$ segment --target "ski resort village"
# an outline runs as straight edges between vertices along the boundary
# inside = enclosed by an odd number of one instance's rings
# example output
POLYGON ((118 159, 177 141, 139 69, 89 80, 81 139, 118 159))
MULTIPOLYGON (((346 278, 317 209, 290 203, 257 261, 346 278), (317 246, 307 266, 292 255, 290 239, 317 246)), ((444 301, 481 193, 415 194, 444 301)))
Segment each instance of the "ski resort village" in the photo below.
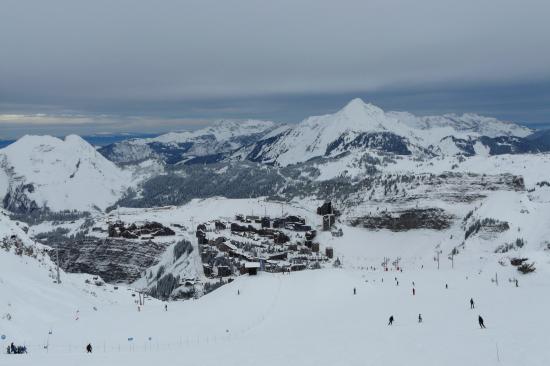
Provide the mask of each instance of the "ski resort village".
POLYGON ((0 366, 550 366, 550 1, 532 0, 405 0, 147 1, 1 0, 0 5, 0 366))

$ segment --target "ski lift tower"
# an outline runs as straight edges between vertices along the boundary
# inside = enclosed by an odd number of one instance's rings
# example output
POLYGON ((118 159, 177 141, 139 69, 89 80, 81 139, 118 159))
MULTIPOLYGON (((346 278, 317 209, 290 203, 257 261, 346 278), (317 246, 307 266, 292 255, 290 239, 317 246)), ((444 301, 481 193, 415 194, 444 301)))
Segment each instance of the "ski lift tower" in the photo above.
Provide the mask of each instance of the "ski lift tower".
POLYGON ((59 261, 59 249, 57 246, 56 251, 56 278, 57 284, 61 284, 60 276, 59 261))

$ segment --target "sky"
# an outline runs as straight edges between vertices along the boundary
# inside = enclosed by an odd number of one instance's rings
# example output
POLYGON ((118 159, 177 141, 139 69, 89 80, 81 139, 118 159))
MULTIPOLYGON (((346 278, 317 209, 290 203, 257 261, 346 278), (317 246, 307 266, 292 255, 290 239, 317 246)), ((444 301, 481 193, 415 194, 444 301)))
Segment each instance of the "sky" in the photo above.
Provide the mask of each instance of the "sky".
POLYGON ((254 118, 294 123, 308 116, 334 112, 357 96, 386 110, 406 110, 419 115, 472 112, 512 121, 536 128, 550 128, 550 2, 531 0, 417 0, 365 0, 357 1, 291 0, 261 1, 257 0, 193 1, 96 0, 92 1, 58 0, 1 0, 0 5, 0 139, 16 138, 27 133, 64 135, 69 133, 92 134, 123 132, 149 133, 198 128, 221 118, 243 119, 254 118))

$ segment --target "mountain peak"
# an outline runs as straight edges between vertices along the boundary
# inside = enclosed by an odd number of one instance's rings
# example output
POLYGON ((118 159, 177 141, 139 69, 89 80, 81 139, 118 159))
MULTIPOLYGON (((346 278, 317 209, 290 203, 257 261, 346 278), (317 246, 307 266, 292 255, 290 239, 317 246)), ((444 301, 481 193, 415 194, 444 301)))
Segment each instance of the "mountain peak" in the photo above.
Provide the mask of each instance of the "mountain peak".
POLYGON ((366 103, 360 98, 355 98, 348 102, 346 106, 339 111, 339 113, 344 114, 352 118, 360 118, 366 115, 380 115, 384 113, 382 109, 370 103, 366 103))

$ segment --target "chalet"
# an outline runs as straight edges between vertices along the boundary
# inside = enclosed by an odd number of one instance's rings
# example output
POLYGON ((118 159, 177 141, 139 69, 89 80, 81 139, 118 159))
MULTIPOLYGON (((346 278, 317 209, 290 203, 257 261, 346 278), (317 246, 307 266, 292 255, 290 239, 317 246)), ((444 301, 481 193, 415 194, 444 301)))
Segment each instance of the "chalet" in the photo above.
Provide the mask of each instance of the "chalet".
POLYGON ((343 232, 341 228, 337 229, 339 230, 333 230, 331 233, 333 237, 341 237, 343 236, 343 232))
POLYGON ((196 281, 195 279, 189 279, 183 278, 185 279, 181 279, 180 283, 186 287, 193 287, 195 285, 196 281))
POLYGON ((291 223, 305 225, 305 219, 299 216, 292 215, 285 217, 285 223, 291 223))
POLYGON ((269 217, 262 217, 261 222, 261 227, 264 228, 270 228, 271 226, 271 221, 269 217))
POLYGON ((282 262, 276 261, 275 261, 268 260, 264 261, 264 271, 273 273, 276 272, 280 272, 281 270, 280 263, 282 262))
POLYGON ((260 268, 260 263, 258 262, 246 262, 245 265, 246 272, 250 275, 257 275, 258 271, 260 268))
POLYGON ((227 228, 225 224, 219 221, 215 221, 215 230, 225 230, 227 228))
POLYGON ((226 238, 222 236, 219 236, 221 237, 217 237, 214 241, 214 244, 216 245, 220 245, 219 244, 227 241, 227 238, 226 238))
POLYGON ((288 248, 289 251, 297 251, 298 249, 298 245, 296 244, 289 244, 287 248, 288 248))
POLYGON ((196 232, 197 238, 199 234, 199 232, 206 233, 207 231, 206 225, 204 224, 199 224, 197 227, 196 232))
POLYGON ((270 260, 286 260, 288 257, 288 252, 284 251, 286 252, 283 252, 270 254, 266 257, 270 260))
POLYGON ((201 224, 197 226, 196 232, 196 236, 198 240, 198 244, 202 245, 203 244, 208 244, 208 240, 206 238, 206 225, 202 224, 201 224))
POLYGON ((315 243, 315 242, 313 243, 311 248, 312 252, 317 253, 318 253, 320 248, 319 247, 319 243, 315 243))
POLYGON ((303 232, 307 232, 312 230, 311 226, 299 223, 286 223, 285 226, 286 229, 296 231, 303 232))
POLYGON ((260 217, 255 215, 247 215, 245 219, 245 222, 250 223, 254 222, 256 223, 260 223, 260 217))
POLYGON ((321 206, 317 208, 317 214, 323 216, 329 214, 333 214, 333 209, 331 201, 326 201, 321 206))
POLYGON ((250 255, 239 249, 235 249, 237 250, 231 250, 228 252, 231 257, 234 257, 243 260, 249 261, 253 261, 255 258, 251 255, 250 255))
POLYGON ((306 269, 306 265, 302 263, 295 263, 297 264, 292 264, 290 268, 292 272, 293 271, 299 271, 304 270, 306 269))
POLYGON ((316 236, 316 232, 317 234, 316 230, 311 230, 307 232, 306 231, 305 236, 306 240, 313 240, 316 236))
POLYGON ((329 258, 332 259, 334 254, 333 248, 331 247, 326 247, 325 251, 325 255, 329 258))
POLYGON ((213 272, 213 270, 211 266, 207 264, 203 264, 203 269, 204 275, 208 277, 212 276, 213 272))
POLYGON ((277 244, 283 244, 290 241, 290 237, 285 234, 281 232, 277 232, 275 237, 274 238, 274 243, 277 244))
POLYGON ((257 230, 253 226, 249 225, 248 226, 240 225, 232 222, 230 228, 232 232, 256 232, 257 230))
POLYGON ((217 271, 218 277, 224 277, 231 276, 232 274, 232 272, 229 266, 221 265, 219 266, 217 266, 217 271))
POLYGON ((218 252, 217 251, 217 250, 211 247, 204 247, 202 251, 201 252, 201 259, 203 262, 207 262, 212 258, 216 257, 218 252))
POLYGON ((218 250, 222 251, 223 252, 227 252, 236 251, 238 248, 234 245, 228 242, 222 242, 217 245, 218 250))

